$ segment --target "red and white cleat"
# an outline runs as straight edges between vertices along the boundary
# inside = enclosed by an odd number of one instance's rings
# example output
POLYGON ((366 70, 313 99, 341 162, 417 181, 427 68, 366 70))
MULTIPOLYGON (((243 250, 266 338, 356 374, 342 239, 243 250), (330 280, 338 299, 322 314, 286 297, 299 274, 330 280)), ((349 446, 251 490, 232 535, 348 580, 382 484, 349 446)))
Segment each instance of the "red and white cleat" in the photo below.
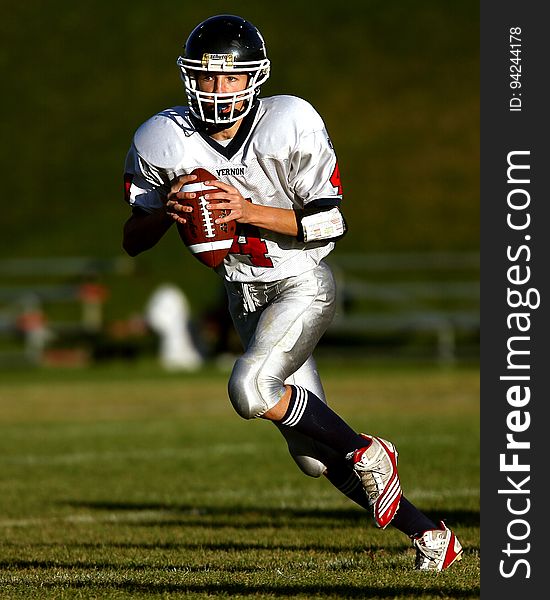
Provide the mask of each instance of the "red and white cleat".
POLYGON ((415 569, 422 570, 441 571, 446 569, 451 566, 454 562, 462 559, 463 550, 461 545, 453 532, 447 528, 442 521, 439 529, 429 530, 423 533, 423 535, 417 538, 413 538, 413 544, 416 549, 416 554, 415 569))
POLYGON ((354 470, 361 481, 367 495, 369 503, 373 510, 374 521, 377 526, 383 529, 391 522, 398 509, 402 494, 397 468, 397 462, 398 452, 392 443, 375 436, 367 436, 362 434, 366 439, 371 440, 371 445, 358 449, 347 456, 352 460, 354 470))

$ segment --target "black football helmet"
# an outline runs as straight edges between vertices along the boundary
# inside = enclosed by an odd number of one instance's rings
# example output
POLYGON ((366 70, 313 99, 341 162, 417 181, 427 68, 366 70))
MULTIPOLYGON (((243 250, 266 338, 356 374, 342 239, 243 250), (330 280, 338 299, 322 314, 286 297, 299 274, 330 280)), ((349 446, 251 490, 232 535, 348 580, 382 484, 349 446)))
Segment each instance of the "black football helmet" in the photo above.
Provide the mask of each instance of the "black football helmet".
POLYGON ((218 125, 228 125, 245 116, 252 108, 261 86, 269 78, 270 66, 263 38, 257 28, 248 21, 238 16, 224 14, 211 17, 199 24, 191 33, 186 42, 183 54, 176 61, 181 70, 190 109, 194 116, 203 122, 218 125), (196 76, 198 72, 223 72, 244 73, 248 75, 248 84, 245 90, 234 93, 221 93, 203 92, 198 89, 196 76), (242 102, 242 106, 238 111, 236 106, 242 102))

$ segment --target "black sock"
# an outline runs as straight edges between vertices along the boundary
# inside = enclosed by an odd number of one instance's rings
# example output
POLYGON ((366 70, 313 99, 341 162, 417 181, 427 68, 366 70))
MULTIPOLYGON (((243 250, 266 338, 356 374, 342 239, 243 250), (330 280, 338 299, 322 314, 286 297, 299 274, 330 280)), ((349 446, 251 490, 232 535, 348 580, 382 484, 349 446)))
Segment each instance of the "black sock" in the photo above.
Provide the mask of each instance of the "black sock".
POLYGON ((418 537, 427 530, 438 529, 438 526, 434 524, 431 520, 418 509, 403 496, 401 499, 399 508, 391 523, 395 527, 410 537, 418 537))
MULTIPOLYGON (((325 475, 330 482, 342 493, 363 508, 371 512, 367 497, 361 483, 353 469, 346 460, 341 461, 327 461, 327 470, 325 475)), ((401 499, 399 508, 395 516, 390 524, 410 537, 417 537, 427 530, 439 528, 433 522, 409 501, 403 496, 401 499)))
POLYGON ((325 475, 332 485, 336 487, 341 493, 366 510, 371 511, 367 496, 365 492, 362 484, 357 475, 346 459, 336 462, 331 462, 327 464, 327 468, 325 475))
POLYGON ((369 445, 369 441, 355 432, 331 409, 313 393, 299 386, 291 385, 291 397, 287 411, 279 423, 288 427, 294 428, 298 431, 307 435, 315 440, 325 444, 344 456, 350 452, 369 445))

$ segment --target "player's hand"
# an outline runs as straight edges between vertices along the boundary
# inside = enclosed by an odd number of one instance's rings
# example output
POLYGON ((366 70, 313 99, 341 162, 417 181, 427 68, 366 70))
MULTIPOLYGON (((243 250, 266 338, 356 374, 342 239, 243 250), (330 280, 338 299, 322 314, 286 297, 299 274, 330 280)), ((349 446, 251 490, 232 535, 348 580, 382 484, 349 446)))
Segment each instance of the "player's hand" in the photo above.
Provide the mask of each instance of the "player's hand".
POLYGON ((166 198, 165 205, 165 212, 175 221, 182 224, 187 222, 185 215, 193 210, 191 206, 184 205, 180 201, 193 198, 197 195, 192 192, 179 192, 182 186, 196 179, 197 175, 183 175, 173 180, 171 184, 171 188, 166 198))
POLYGON ((240 223, 253 223, 255 211, 257 206, 246 200, 236 188, 223 182, 217 181, 205 182, 205 185, 210 185, 219 188, 219 191, 211 191, 204 195, 205 199, 210 201, 217 200, 222 202, 209 203, 206 208, 210 209, 230 210, 227 216, 216 219, 216 224, 232 221, 236 221, 240 223))

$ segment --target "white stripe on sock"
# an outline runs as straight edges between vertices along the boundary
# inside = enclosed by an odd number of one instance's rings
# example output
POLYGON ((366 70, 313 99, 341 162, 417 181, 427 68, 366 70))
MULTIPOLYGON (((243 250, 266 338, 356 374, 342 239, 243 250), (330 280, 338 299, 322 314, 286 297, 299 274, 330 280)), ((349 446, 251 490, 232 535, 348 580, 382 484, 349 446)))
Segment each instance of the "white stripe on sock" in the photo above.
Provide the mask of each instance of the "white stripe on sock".
POLYGON ((305 410, 307 403, 307 396, 304 389, 300 387, 296 387, 297 392, 296 401, 293 411, 290 417, 286 423, 287 426, 292 427, 296 425, 300 420, 305 410))
POLYGON ((290 427, 294 426, 299 422, 303 415, 305 411, 307 404, 307 393, 302 387, 295 386, 296 392, 296 396, 295 403, 293 407, 292 411, 288 418, 283 421, 282 420, 282 424, 290 427))

